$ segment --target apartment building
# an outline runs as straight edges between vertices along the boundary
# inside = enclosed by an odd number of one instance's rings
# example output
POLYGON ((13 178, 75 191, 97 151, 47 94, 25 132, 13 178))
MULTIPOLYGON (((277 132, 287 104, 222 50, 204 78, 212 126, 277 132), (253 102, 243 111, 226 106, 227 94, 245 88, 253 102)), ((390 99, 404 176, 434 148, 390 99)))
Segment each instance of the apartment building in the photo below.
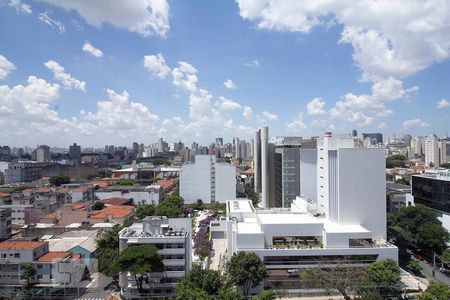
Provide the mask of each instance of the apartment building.
POLYGON ((205 203, 221 202, 222 203, 229 199, 234 199, 236 196, 236 167, 233 165, 225 163, 217 163, 214 155, 195 155, 195 163, 184 164, 180 173, 180 195, 184 200, 186 204, 196 203, 199 198, 205 203))
POLYGON ((123 273, 119 274, 119 283, 122 295, 128 299, 141 299, 141 297, 171 297, 175 296, 175 287, 177 283, 191 268, 192 247, 191 242, 191 228, 192 220, 187 218, 146 217, 142 223, 136 223, 126 228, 122 229, 119 233, 119 250, 123 251, 127 248, 133 245, 149 244, 156 245, 164 266, 162 271, 149 273, 149 282, 143 286, 146 290, 145 295, 139 295, 134 277, 123 273))
POLYGON ((47 177, 60 174, 66 172, 66 168, 58 163, 45 161, 41 162, 31 161, 18 161, 20 162, 10 163, 8 167, 5 171, 5 183, 8 184, 19 182, 30 182, 46 176, 47 177))
POLYGON ((11 234, 11 209, 7 208, 0 208, 0 241, 2 241, 10 238, 11 234))

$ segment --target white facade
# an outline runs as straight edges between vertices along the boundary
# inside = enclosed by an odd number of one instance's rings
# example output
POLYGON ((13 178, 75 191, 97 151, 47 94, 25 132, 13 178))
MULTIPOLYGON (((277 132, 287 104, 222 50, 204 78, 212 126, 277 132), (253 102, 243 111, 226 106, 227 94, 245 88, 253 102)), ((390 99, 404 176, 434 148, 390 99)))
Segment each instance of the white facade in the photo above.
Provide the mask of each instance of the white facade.
POLYGON ((232 199, 236 197, 236 169, 234 165, 223 163, 215 163, 215 156, 209 155, 195 155, 195 163, 189 164, 184 164, 180 173, 180 195, 184 200, 186 204, 196 203, 199 198, 205 203, 220 202, 224 202, 229 199, 232 199))
POLYGON ((425 140, 425 165, 428 166, 432 163, 435 166, 439 166, 439 143, 437 139, 433 136, 429 137, 425 140))

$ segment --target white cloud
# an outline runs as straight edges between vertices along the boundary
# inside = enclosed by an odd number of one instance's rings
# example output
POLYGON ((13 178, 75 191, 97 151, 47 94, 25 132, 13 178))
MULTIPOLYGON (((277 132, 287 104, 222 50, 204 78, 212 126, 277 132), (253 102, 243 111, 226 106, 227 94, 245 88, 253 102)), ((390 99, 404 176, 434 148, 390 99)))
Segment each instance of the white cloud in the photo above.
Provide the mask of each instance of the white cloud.
POLYGON ((422 128, 429 127, 429 124, 423 121, 419 118, 415 118, 417 119, 412 119, 404 121, 402 124, 403 128, 405 129, 409 129, 414 127, 418 127, 422 128))
POLYGON ((161 79, 165 79, 170 72, 170 68, 166 65, 165 59, 161 53, 160 53, 156 55, 148 55, 144 56, 144 67, 149 71, 155 76, 161 79))
POLYGON ((0 54, 0 80, 5 78, 11 71, 16 69, 16 66, 7 59, 7 58, 0 54))
POLYGON ((21 0, 9 0, 9 1, 8 5, 15 8, 17 13, 30 14, 32 14, 31 6, 27 4, 21 3, 21 0))
POLYGON ((86 41, 83 46, 82 49, 83 51, 92 55, 97 58, 102 58, 103 56, 103 52, 99 49, 95 48, 92 44, 87 41, 86 41))
POLYGON ((219 98, 221 102, 220 105, 221 109, 226 110, 232 110, 241 109, 242 106, 238 103, 231 99, 228 99, 224 97, 220 96, 219 98))
POLYGON ((174 86, 180 87, 189 92, 193 93, 197 91, 197 81, 198 79, 196 75, 197 71, 192 65, 186 62, 180 61, 178 67, 176 67, 172 70, 173 82, 174 86))
POLYGON ((233 82, 231 79, 227 79, 223 84, 225 88, 226 87, 228 89, 236 89, 237 87, 233 82))
POLYGON ((379 124, 378 127, 380 129, 384 129, 388 127, 388 125, 384 122, 383 122, 379 124))
POLYGON ((297 119, 293 121, 286 124, 286 130, 289 132, 294 132, 298 133, 307 128, 307 126, 304 122, 303 117, 304 116, 300 113, 297 118, 297 119))
POLYGON ((252 111, 251 107, 247 106, 245 106, 243 110, 243 117, 248 120, 250 120, 252 117, 252 111))
MULTIPOLYGON (((442 99, 438 101, 436 107, 439 109, 449 107, 450 105, 449 101, 445 99, 442 99)), ((1 66, 0 68, 1 70, 1 66)))
POLYGON ((242 18, 256 22, 258 28, 270 30, 296 32, 307 34, 315 27, 320 26, 326 27, 335 24, 343 27, 340 43, 347 43, 353 46, 353 59, 361 70, 363 80, 377 81, 391 76, 395 78, 404 78, 450 57, 450 31, 446 28, 450 21, 450 2, 438 0, 419 1, 403 0, 354 1, 332 0, 300 1, 256 0, 237 0, 242 18))
POLYGON ((98 126, 101 130, 106 130, 110 132, 117 133, 124 138, 136 134, 141 135, 145 133, 156 132, 156 126, 159 121, 159 117, 150 111, 149 108, 141 103, 130 101, 130 97, 127 91, 123 91, 120 95, 113 90, 107 88, 108 99, 97 103, 97 112, 93 113, 88 113, 85 118, 88 120, 97 122, 98 126))
POLYGON ((109 23, 119 28, 124 28, 131 32, 135 32, 143 36, 148 36, 154 34, 165 36, 169 29, 169 5, 167 0, 137 0, 133 1, 113 0, 100 0, 92 1, 70 0, 43 0, 46 2, 67 10, 74 10, 90 25, 100 28, 103 23, 109 23))
POLYGON ((49 15, 50 13, 46 11, 47 12, 39 13, 38 19, 50 26, 51 28, 55 30, 60 34, 64 33, 65 31, 65 26, 62 22, 52 19, 49 15))
POLYGON ((53 72, 54 76, 55 79, 61 82, 66 89, 78 89, 82 91, 86 91, 86 83, 75 78, 71 75, 67 73, 65 73, 65 69, 55 61, 51 60, 50 60, 44 63, 44 65, 53 72))
POLYGON ((251 60, 253 61, 245 62, 244 65, 248 67, 253 68, 259 67, 260 64, 258 60, 251 60))
POLYGON ((320 98, 315 98, 307 104, 307 113, 310 115, 319 115, 324 114, 327 112, 324 110, 325 102, 320 98))
POLYGON ((257 122, 261 123, 265 123, 269 121, 274 121, 278 119, 278 116, 269 112, 265 111, 261 112, 263 113, 257 115, 257 122))

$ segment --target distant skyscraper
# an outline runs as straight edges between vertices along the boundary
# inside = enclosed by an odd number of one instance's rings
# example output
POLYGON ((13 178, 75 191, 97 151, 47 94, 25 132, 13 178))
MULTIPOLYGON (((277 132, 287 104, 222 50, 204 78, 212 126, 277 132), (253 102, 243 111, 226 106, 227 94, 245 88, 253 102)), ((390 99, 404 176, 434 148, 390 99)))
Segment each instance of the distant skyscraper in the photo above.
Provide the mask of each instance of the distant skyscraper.
POLYGON ((219 138, 216 138, 215 142, 216 146, 223 146, 223 138, 221 137, 217 137, 219 138))
POLYGON ((439 158, 439 143, 435 135, 432 136, 430 136, 425 139, 425 165, 428 166, 431 164, 435 166, 439 166, 440 163, 439 158))
POLYGON ((139 153, 139 144, 137 142, 133 142, 132 148, 133 146, 133 152, 135 156, 136 154, 136 157, 139 153))
POLYGON ((71 160, 77 165, 80 165, 81 163, 81 147, 75 143, 73 145, 69 146, 69 152, 71 160))
POLYGON ((352 130, 352 135, 353 137, 357 137, 357 130, 355 129, 352 130))
POLYGON ((39 162, 45 162, 50 160, 50 150, 49 146, 44 145, 40 145, 36 150, 36 161, 39 162))
POLYGON ((383 143, 383 135, 380 133, 363 133, 363 140, 367 138, 370 138, 370 140, 374 140, 375 142, 375 144, 379 144, 383 143))

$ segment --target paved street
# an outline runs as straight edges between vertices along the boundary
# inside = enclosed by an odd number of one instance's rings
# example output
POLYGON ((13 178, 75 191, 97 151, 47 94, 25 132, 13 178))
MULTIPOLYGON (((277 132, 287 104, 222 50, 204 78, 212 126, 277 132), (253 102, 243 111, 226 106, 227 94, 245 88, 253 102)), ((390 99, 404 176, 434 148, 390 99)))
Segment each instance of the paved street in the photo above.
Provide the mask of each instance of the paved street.
POLYGON ((450 277, 443 274, 436 270, 435 272, 435 276, 433 279, 432 274, 432 272, 433 266, 428 263, 424 261, 419 261, 420 264, 423 268, 422 273, 426 276, 428 280, 434 279, 434 280, 445 284, 450 285, 450 277))
POLYGON ((93 281, 87 286, 87 289, 85 293, 77 298, 78 299, 90 300, 91 299, 104 299, 105 295, 106 295, 110 292, 109 291, 104 289, 112 282, 112 278, 107 277, 101 273, 96 273, 92 274, 93 281))

